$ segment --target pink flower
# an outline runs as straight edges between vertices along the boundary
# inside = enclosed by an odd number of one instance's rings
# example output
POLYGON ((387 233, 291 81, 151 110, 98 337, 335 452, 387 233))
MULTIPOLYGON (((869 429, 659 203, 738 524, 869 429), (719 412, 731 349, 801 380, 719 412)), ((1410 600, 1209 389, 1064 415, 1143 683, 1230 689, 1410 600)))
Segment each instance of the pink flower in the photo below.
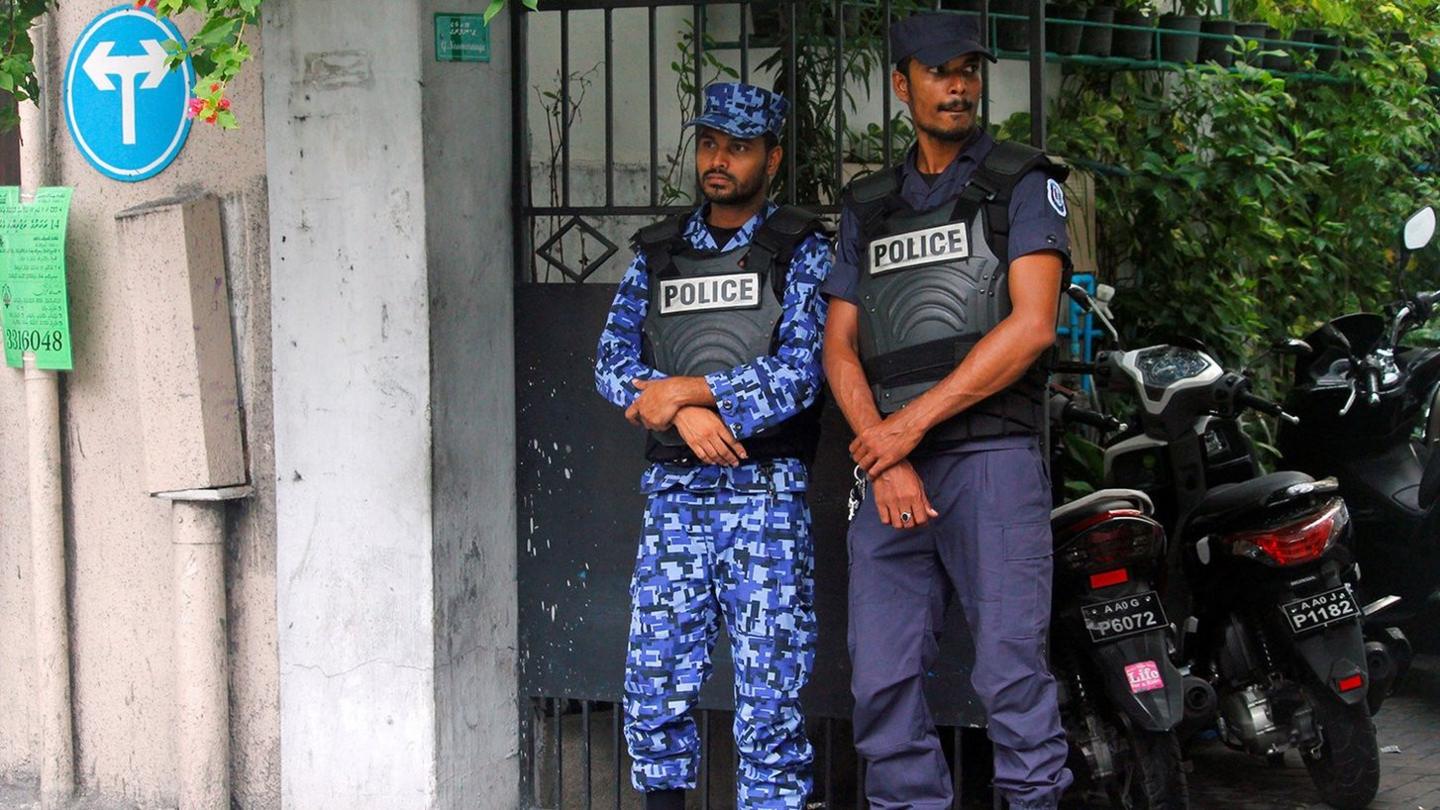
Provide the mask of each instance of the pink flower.
POLYGON ((192 98, 188 100, 186 113, 187 117, 192 119, 197 117, 201 113, 205 106, 204 100, 197 98, 192 98))
POLYGON ((231 103, 230 98, 222 98, 219 102, 218 109, 222 111, 226 111, 230 109, 231 103))

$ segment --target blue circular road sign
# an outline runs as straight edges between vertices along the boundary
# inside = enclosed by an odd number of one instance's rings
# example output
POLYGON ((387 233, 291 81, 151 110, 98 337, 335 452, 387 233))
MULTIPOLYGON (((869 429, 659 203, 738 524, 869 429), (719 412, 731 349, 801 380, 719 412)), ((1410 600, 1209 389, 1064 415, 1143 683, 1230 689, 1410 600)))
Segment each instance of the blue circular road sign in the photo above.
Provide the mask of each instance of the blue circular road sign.
POLYGON ((185 111, 196 79, 189 59, 172 71, 166 67, 165 41, 184 41, 174 23, 159 19, 152 11, 123 5, 100 14, 85 27, 70 52, 64 78, 64 107, 68 129, 78 150, 96 170, 113 179, 132 182, 148 179, 164 170, 183 148, 192 124, 185 111))

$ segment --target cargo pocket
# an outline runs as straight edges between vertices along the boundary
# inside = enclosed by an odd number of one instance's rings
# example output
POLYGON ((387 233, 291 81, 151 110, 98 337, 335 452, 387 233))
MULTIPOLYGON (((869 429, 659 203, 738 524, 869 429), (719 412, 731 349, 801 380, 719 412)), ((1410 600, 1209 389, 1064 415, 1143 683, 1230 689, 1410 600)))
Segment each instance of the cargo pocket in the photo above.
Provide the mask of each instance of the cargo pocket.
POLYGON ((1002 638, 1033 638, 1045 634, 1050 612, 1052 566, 1052 541, 1049 521, 1010 525, 1002 528, 1005 559, 1005 575, 1001 600, 1002 638))

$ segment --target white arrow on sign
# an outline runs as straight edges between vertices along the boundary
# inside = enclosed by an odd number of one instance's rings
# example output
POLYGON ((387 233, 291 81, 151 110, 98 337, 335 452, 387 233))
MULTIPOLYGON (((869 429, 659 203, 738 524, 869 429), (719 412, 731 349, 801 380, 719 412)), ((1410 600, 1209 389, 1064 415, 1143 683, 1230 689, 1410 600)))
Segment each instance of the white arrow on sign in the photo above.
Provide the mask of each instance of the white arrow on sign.
POLYGON ((119 77, 122 106, 122 142, 126 145, 134 145, 136 141, 135 126, 135 80, 141 73, 146 75, 139 89, 150 90, 158 88, 163 81, 167 72, 166 62, 167 54, 158 40, 146 39, 139 42, 145 51, 144 55, 120 56, 111 55, 115 41, 100 41, 82 65, 83 69, 99 91, 116 91, 116 86, 110 77, 119 77))

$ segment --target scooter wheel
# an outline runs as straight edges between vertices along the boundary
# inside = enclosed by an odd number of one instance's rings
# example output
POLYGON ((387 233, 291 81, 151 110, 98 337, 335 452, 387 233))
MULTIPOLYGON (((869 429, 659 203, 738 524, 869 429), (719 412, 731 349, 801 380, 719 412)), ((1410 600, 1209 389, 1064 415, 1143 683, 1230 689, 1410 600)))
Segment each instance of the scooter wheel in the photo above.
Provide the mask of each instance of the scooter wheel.
POLYGON ((1112 806, 1132 810, 1189 810, 1187 779, 1181 765, 1181 751, 1177 736, 1172 732, 1155 732, 1131 729, 1126 736, 1130 749, 1130 770, 1127 787, 1121 787, 1112 794, 1112 806))
POLYGON ((1377 795, 1379 780, 1379 754, 1375 727, 1366 704, 1348 705, 1327 689, 1307 685, 1305 692, 1320 730, 1322 742, 1317 752, 1304 754, 1305 765, 1323 800, 1339 810, 1363 810, 1377 795))

